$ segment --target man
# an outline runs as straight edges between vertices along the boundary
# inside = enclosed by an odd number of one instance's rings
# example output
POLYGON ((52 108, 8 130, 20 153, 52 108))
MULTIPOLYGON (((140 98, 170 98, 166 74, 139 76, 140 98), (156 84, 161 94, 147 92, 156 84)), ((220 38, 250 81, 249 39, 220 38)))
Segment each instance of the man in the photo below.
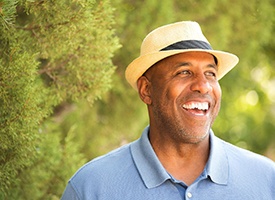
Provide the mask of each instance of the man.
POLYGON ((268 200, 275 199, 275 163, 264 157, 234 146, 216 137, 210 128, 220 109, 221 89, 218 81, 237 64, 238 59, 234 54, 213 50, 201 31, 200 26, 195 22, 186 21, 163 26, 148 34, 141 45, 141 55, 126 68, 126 78, 132 87, 137 90, 142 101, 147 104, 150 121, 150 125, 144 130, 140 139, 111 152, 88 163, 79 170, 70 180, 62 198, 66 200, 72 199, 111 200, 176 200, 185 199, 204 200, 209 199, 214 200, 227 199, 242 200, 261 199, 268 200))

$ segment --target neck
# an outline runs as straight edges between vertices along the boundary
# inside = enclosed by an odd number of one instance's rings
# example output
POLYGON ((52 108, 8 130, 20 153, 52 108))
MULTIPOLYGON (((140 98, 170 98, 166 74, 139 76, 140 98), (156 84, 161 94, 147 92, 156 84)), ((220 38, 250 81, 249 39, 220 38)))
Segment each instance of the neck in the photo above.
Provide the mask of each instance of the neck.
POLYGON ((150 132, 150 141, 154 150, 160 161, 169 174, 170 174, 175 178, 184 182, 189 185, 195 181, 198 176, 202 173, 208 160, 210 148, 209 135, 204 139, 200 142, 195 144, 185 143, 181 143, 177 141, 173 141, 166 138, 162 138, 155 134, 150 132))

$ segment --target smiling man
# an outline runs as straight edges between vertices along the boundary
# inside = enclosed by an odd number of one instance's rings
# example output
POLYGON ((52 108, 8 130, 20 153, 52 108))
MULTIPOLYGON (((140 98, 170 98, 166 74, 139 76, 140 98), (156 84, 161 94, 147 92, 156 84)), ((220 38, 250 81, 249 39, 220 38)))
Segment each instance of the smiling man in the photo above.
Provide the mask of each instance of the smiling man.
POLYGON ((217 67, 213 55, 203 52, 186 52, 171 56, 153 65, 144 75, 140 77, 137 83, 140 96, 143 101, 147 104, 150 118, 150 131, 149 138, 152 146, 156 154, 167 171, 176 178, 183 181, 189 185, 202 173, 208 159, 209 151, 209 131, 213 122, 217 115, 220 107, 221 91, 217 78, 217 67))
POLYGON ((140 56, 131 63, 126 70, 126 79, 138 93, 142 101, 147 105, 149 117, 149 126, 145 128, 140 139, 91 161, 81 168, 70 180, 63 195, 62 199, 120 200, 180 200, 184 199, 205 200, 209 199, 214 200, 226 199, 242 200, 261 199, 268 200, 275 199, 275 166, 274 162, 264 157, 232 145, 216 137, 211 129, 213 123, 219 112, 221 97, 221 89, 218 81, 237 64, 238 59, 235 55, 221 51, 213 50, 196 22, 184 21, 160 27, 148 34, 142 43, 140 56))

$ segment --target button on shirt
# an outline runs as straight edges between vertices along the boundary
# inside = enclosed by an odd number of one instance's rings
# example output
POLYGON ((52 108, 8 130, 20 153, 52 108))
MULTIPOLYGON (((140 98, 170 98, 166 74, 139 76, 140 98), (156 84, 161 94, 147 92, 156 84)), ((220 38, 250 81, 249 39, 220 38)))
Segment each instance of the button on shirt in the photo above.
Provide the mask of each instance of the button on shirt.
POLYGON ((241 149, 226 142, 218 138, 210 130, 210 156, 207 164, 202 174, 189 187, 183 182, 172 177, 164 168, 157 157, 148 139, 149 125, 138 140, 117 149, 103 156, 97 158, 91 161, 78 170, 75 175, 71 178, 66 188, 62 197, 63 200, 70 200, 74 199, 83 200, 179 200, 186 200, 190 199, 195 200, 233 200, 270 200, 275 199, 275 163, 269 159, 246 150, 241 149))

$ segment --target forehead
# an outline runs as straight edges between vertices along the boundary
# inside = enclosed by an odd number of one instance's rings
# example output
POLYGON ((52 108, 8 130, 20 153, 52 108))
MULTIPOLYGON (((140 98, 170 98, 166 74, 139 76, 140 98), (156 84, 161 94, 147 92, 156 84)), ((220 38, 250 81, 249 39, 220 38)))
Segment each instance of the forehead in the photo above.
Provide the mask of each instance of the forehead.
POLYGON ((174 55, 171 56, 164 59, 158 62, 164 62, 171 61, 169 62, 181 60, 184 61, 189 61, 206 62, 213 63, 217 64, 217 61, 215 57, 211 54, 207 52, 199 52, 193 51, 195 52, 186 52, 174 55))
POLYGON ((154 69, 159 68, 156 66, 160 66, 167 65, 171 66, 175 65, 175 66, 179 63, 183 64, 184 63, 190 65, 198 65, 207 67, 208 66, 212 67, 217 68, 217 60, 215 56, 211 54, 206 52, 201 52, 196 51, 192 52, 186 52, 174 55, 171 56, 163 59, 156 63, 146 71, 154 71, 154 69))

